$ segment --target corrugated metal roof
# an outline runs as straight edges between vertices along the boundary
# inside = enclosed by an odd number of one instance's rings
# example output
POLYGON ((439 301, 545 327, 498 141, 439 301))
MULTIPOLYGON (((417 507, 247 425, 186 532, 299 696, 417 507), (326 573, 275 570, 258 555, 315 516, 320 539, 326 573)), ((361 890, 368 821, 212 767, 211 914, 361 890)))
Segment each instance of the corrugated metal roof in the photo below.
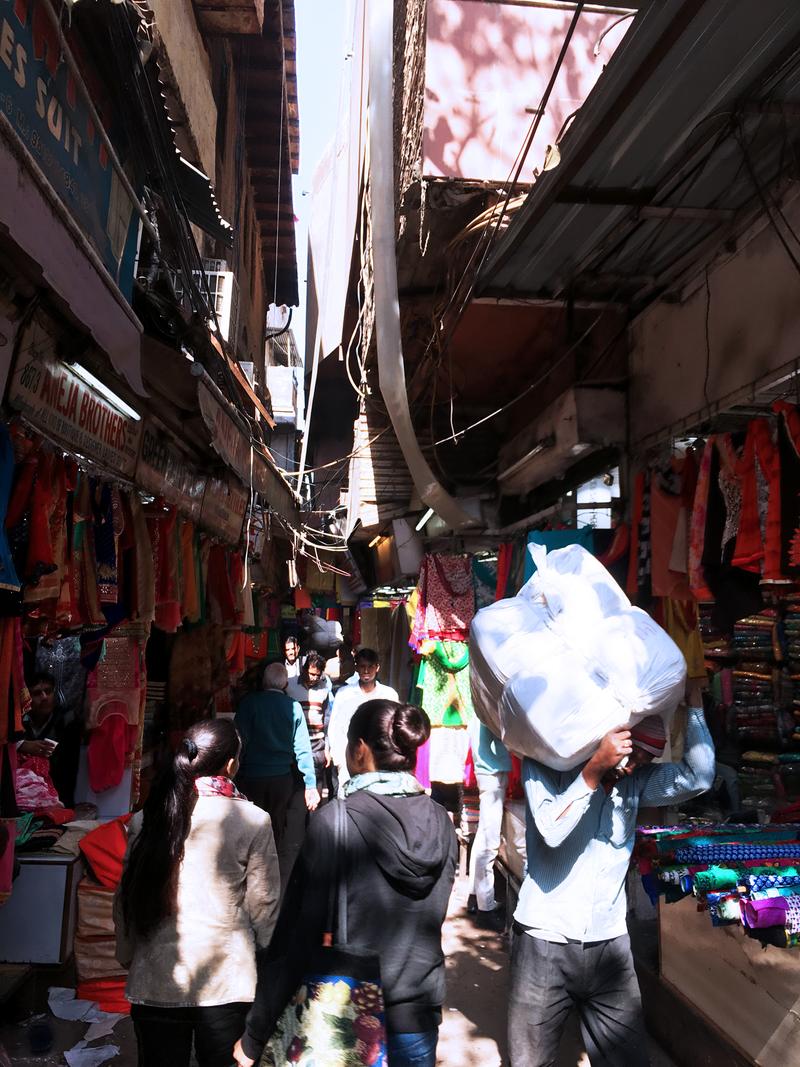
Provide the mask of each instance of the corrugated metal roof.
POLYGON ((480 291, 543 296, 572 293, 575 297, 642 304, 676 287, 685 275, 743 228, 755 211, 763 211, 778 178, 795 162, 795 135, 800 114, 800 4, 773 0, 667 0, 645 6, 560 144, 561 164, 543 174, 488 260, 479 280, 480 291))

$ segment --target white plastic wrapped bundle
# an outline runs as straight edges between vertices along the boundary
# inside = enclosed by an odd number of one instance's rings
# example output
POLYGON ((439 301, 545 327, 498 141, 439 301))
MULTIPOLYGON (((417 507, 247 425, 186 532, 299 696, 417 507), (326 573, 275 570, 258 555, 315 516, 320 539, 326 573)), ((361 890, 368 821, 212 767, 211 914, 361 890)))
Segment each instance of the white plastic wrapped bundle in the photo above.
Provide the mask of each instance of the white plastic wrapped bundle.
POLYGON ((538 570, 516 597, 496 602, 478 612, 472 622, 470 642, 472 695, 477 716, 514 751, 534 758, 557 770, 571 769, 590 757, 603 735, 621 724, 632 724, 653 713, 670 717, 684 694, 686 667, 683 655, 667 633, 642 611, 634 607, 604 567, 583 547, 575 545, 547 554, 543 546, 529 546, 538 570))

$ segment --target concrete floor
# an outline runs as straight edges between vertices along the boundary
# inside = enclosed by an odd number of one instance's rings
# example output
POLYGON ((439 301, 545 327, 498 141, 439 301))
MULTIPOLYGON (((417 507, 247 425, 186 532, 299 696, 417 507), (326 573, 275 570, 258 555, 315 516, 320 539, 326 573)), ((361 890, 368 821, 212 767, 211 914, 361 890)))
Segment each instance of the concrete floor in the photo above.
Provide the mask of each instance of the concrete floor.
MULTIPOLYGON (((466 914, 467 884, 462 878, 456 884, 443 934, 444 949, 447 961, 448 991, 440 1034, 438 1067, 503 1067, 507 1062, 506 1033, 506 1014, 508 983, 508 953, 506 937, 478 930, 466 914)), ((0 1026, 0 1039, 13 1067, 62 1067, 65 1063, 63 1052, 71 1048, 83 1037, 87 1025, 50 1019, 57 1039, 53 1049, 48 1055, 32 1056, 29 1051, 26 1025, 0 1026)), ((126 1019, 118 1023, 111 1037, 94 1045, 114 1043, 120 1047, 120 1054, 109 1062, 112 1067, 136 1067, 136 1048, 131 1022, 126 1019)), ((557 1067, 590 1067, 583 1049, 577 1024, 573 1022, 564 1037, 557 1067)), ((651 1046, 651 1067, 676 1067, 660 1049, 651 1046)), ((0 1067, 6 1066, 0 1053, 0 1067)))

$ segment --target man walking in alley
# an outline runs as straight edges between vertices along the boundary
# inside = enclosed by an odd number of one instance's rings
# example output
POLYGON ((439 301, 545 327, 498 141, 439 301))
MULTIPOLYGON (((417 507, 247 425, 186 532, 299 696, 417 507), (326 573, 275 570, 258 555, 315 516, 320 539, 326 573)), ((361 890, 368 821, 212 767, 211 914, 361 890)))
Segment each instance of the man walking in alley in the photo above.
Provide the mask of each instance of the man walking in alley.
POLYGON ((346 761, 347 737, 350 722, 357 708, 369 700, 378 699, 398 701, 397 692, 392 688, 379 682, 377 678, 380 668, 379 657, 373 649, 361 648, 355 656, 355 674, 340 688, 335 697, 328 727, 328 749, 338 777, 338 791, 342 790, 349 777, 346 761))
POLYGON ((286 692, 289 697, 300 704, 307 722, 317 782, 317 789, 322 795, 327 786, 327 759, 326 730, 330 712, 331 684, 325 673, 325 659, 318 652, 312 651, 307 656, 297 678, 289 678, 286 692))
POLYGON ((625 882, 635 837, 637 808, 680 803, 710 788, 714 777, 714 750, 705 721, 699 687, 690 692, 684 759, 678 764, 649 765, 665 748, 664 724, 658 716, 646 719, 631 730, 617 729, 605 736, 593 757, 578 771, 557 772, 526 758, 523 769, 527 826, 527 871, 515 916, 511 963, 509 1046, 512 1067, 548 1067, 555 1062, 562 1031, 573 1004, 578 1010, 586 1048, 592 1067, 646 1067, 649 1061, 638 986, 627 932, 625 882))

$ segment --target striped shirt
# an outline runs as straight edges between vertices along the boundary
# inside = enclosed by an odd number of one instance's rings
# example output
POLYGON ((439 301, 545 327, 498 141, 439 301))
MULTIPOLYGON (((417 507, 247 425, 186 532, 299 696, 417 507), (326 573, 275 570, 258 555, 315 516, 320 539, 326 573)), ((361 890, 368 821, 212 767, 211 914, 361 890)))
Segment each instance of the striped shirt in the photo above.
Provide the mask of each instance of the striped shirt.
POLYGON ((536 936, 540 932, 545 939, 591 942, 614 938, 627 933, 625 883, 635 838, 638 808, 679 803, 709 789, 714 779, 715 755, 702 710, 689 708, 684 757, 679 764, 652 764, 617 782, 607 795, 602 785, 593 791, 583 777, 582 768, 560 773, 527 758, 523 764, 523 782, 526 800, 527 870, 515 915, 516 921, 536 936))
POLYGON ((300 677, 290 679, 286 691, 289 697, 300 704, 306 719, 311 742, 319 741, 323 738, 329 714, 331 695, 331 682, 324 674, 315 686, 307 687, 303 685, 300 677))

